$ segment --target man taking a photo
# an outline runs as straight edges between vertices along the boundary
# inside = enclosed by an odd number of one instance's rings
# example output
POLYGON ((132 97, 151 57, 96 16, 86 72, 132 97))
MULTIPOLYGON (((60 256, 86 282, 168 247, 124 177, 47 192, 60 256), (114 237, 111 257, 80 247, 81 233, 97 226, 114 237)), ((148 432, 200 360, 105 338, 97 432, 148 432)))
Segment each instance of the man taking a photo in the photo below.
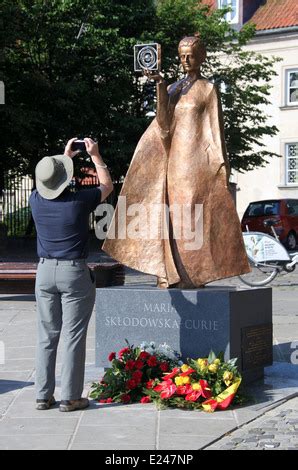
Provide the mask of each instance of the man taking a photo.
POLYGON ((78 153, 71 150, 75 138, 68 141, 63 155, 45 157, 36 165, 36 188, 30 196, 30 204, 37 233, 37 250, 40 260, 38 265, 35 290, 37 306, 38 335, 36 361, 36 409, 45 410, 55 404, 54 394, 55 384, 55 369, 58 344, 61 332, 64 340, 61 376, 61 400, 59 409, 64 412, 87 408, 90 400, 81 397, 84 384, 85 361, 87 328, 95 302, 95 279, 86 262, 88 254, 89 215, 113 191, 113 184, 109 172, 100 155, 97 143, 89 138, 84 138, 86 149, 95 165, 100 184, 98 188, 82 190, 75 193, 69 190, 68 186, 73 176, 73 157, 78 153))

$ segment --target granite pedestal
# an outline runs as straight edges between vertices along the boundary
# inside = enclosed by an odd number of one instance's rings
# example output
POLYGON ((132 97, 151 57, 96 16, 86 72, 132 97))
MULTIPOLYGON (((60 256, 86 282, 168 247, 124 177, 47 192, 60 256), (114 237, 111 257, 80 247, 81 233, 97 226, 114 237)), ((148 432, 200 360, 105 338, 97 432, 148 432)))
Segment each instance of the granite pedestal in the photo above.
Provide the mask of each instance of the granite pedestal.
POLYGON ((223 351, 226 359, 238 357, 237 365, 247 383, 262 377, 264 366, 272 365, 272 288, 241 289, 225 287, 210 287, 192 290, 170 289, 159 289, 155 287, 134 287, 124 286, 97 289, 96 310, 96 365, 100 367, 109 367, 108 354, 125 347, 125 339, 135 346, 145 341, 153 341, 157 344, 166 343, 182 354, 183 359, 190 358, 206 357, 211 349, 216 353, 223 351))

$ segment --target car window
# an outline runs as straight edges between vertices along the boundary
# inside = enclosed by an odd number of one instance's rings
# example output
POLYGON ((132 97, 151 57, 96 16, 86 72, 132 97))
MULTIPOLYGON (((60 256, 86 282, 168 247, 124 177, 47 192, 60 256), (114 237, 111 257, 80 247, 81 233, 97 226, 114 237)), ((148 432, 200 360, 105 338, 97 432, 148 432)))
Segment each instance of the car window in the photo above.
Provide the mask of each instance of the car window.
POLYGON ((267 216, 265 215, 278 215, 279 211, 280 203, 275 201, 265 201, 261 202, 251 203, 248 208, 245 214, 246 217, 267 216))
POLYGON ((297 215, 298 217, 298 200, 288 200, 286 204, 287 208, 287 211, 289 215, 297 215))

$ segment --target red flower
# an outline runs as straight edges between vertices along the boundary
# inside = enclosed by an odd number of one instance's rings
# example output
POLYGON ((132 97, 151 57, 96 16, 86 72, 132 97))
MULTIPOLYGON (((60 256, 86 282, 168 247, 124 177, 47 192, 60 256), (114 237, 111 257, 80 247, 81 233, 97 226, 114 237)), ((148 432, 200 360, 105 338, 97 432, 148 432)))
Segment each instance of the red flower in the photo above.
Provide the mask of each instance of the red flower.
POLYGON ((136 382, 140 382, 142 378, 143 374, 141 371, 138 370, 136 371, 132 374, 132 380, 133 378, 136 382))
POLYGON ((205 380, 199 380, 199 381, 201 388, 201 393, 203 397, 207 399, 211 398, 212 394, 210 387, 207 381, 205 380))
POLYGON ((129 394, 124 394, 123 396, 122 394, 121 401, 125 403, 126 403, 130 402, 131 398, 129 394))
POLYGON ((138 359, 145 360, 149 358, 150 356, 150 354, 149 353, 145 351, 141 351, 141 352, 138 359))
POLYGON ((146 388, 148 389, 152 389, 154 385, 154 380, 149 380, 146 384, 146 388))
POLYGON ((143 361, 138 359, 138 360, 135 361, 135 368, 138 369, 142 369, 144 365, 144 362, 143 361))
POLYGON ((156 386, 154 388, 155 391, 160 392, 166 389, 171 385, 173 384, 172 380, 168 379, 170 380, 168 380, 161 382, 156 386))
POLYGON ((186 395, 185 400, 193 402, 197 401, 200 396, 202 395, 202 391, 200 390, 194 390, 192 391, 186 395))
POLYGON ((180 374, 181 377, 187 376, 194 372, 195 372, 195 370, 191 368, 190 367, 187 371, 180 374))
POLYGON ((148 359, 147 363, 149 367, 155 367, 157 364, 157 360, 156 356, 152 356, 148 359))
POLYGON ((132 390, 133 389, 137 387, 138 385, 137 381, 133 379, 129 379, 131 380, 128 380, 126 384, 128 389, 132 390))
POLYGON ((118 354, 120 359, 121 357, 122 359, 122 356, 126 353, 130 351, 130 348, 126 347, 126 348, 121 349, 118 354))
POLYGON ((111 398, 107 398, 106 401, 106 403, 112 403, 113 401, 113 399, 111 398))
POLYGON ((168 371, 169 367, 168 363, 166 362, 162 362, 160 365, 160 367, 161 371, 166 372, 168 371))
POLYGON ((101 399, 97 401, 100 403, 106 403, 106 400, 105 399, 101 399))
POLYGON ((212 394, 208 383, 206 380, 199 380, 199 383, 201 388, 197 390, 191 390, 191 385, 190 388, 190 392, 186 395, 185 400, 194 402, 201 396, 205 398, 210 398, 212 394))
POLYGON ((160 397, 163 399, 167 399, 171 397, 176 391, 177 389, 176 385, 172 383, 172 384, 167 387, 161 392, 160 397))
POLYGON ((145 396, 141 398, 140 403, 146 404, 147 403, 151 402, 151 397, 149 396, 145 396))
POLYGON ((128 359, 126 363, 125 368, 126 370, 130 370, 134 369, 135 365, 135 361, 131 359, 128 359))
POLYGON ((116 353, 115 352, 111 352, 108 357, 108 360, 111 361, 116 357, 116 353))
POLYGON ((168 374, 164 376, 162 380, 166 380, 165 381, 172 378, 178 374, 180 370, 180 368, 173 368, 173 370, 168 374))
POLYGON ((185 384, 187 385, 178 386, 176 391, 177 395, 185 395, 189 393, 192 389, 190 384, 185 384))

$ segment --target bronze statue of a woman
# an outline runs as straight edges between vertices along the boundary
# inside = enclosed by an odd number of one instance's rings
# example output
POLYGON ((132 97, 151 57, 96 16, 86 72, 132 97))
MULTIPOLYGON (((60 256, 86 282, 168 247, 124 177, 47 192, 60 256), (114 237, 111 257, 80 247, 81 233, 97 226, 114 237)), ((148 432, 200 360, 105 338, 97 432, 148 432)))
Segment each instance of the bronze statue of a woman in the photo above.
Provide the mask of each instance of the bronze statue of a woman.
MULTIPOLYGON (((115 210, 113 223, 115 232, 112 237, 109 231, 102 249, 122 263, 137 270, 158 276, 158 287, 196 288, 215 280, 239 275, 250 271, 242 237, 240 225, 233 200, 229 190, 229 166, 225 146, 221 103, 216 85, 201 77, 200 68, 206 56, 205 48, 198 36, 184 38, 180 41, 178 51, 186 76, 168 87, 159 73, 146 71, 146 75, 157 82, 157 112, 156 117, 142 136, 137 146, 123 185, 120 196, 126 196, 126 208, 137 203, 146 208, 154 206, 169 207, 167 231, 169 236, 164 236, 164 228, 160 217, 156 217, 157 236, 124 237, 119 235, 123 227, 117 226, 119 207, 115 210), (177 217, 177 208, 187 208, 191 212, 187 222, 190 226, 186 231, 184 226, 186 222, 183 217, 177 217), (201 243, 191 243, 188 234, 190 228, 191 233, 201 231, 201 243), (202 210, 196 211, 199 206, 202 210)), ((129 224, 132 217, 128 215, 124 223, 129 224)))

